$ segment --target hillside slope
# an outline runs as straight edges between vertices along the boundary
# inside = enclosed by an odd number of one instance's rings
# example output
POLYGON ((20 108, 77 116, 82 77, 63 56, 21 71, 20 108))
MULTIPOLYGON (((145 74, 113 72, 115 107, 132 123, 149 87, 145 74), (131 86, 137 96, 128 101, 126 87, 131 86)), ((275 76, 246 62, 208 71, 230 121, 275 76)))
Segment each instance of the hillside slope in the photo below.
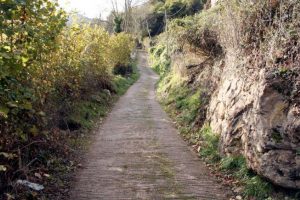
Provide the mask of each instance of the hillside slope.
POLYGON ((150 49, 153 67, 161 76, 161 80, 158 86, 158 94, 161 101, 177 120, 178 124, 186 138, 201 149, 207 136, 203 135, 203 128, 210 127, 212 133, 219 139, 216 151, 223 161, 227 157, 241 157, 245 158, 248 168, 277 185, 287 188, 300 189, 300 71, 299 65, 300 59, 300 18, 299 14, 300 6, 298 1, 257 0, 259 1, 224 1, 212 5, 208 2, 205 10, 194 16, 172 20, 168 26, 168 31, 158 36, 155 46, 150 49))

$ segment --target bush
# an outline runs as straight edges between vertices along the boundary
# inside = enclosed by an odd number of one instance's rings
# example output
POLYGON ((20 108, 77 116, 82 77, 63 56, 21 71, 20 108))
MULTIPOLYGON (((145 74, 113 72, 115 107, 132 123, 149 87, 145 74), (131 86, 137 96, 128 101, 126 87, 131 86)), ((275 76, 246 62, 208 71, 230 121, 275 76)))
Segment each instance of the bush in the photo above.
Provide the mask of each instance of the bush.
POLYGON ((156 72, 161 76, 163 77, 167 72, 169 72, 171 64, 171 60, 169 56, 168 54, 167 56, 167 50, 165 46, 163 45, 159 45, 154 48, 152 48, 150 49, 150 53, 151 65, 155 72, 156 72))
MULTIPOLYGON (((51 62, 52 67, 49 68, 48 73, 49 82, 52 82, 58 92, 57 96, 68 95, 65 97, 70 99, 77 98, 82 95, 99 88, 106 89, 111 89, 111 79, 112 81, 111 73, 112 67, 110 67, 107 57, 109 53, 108 50, 110 47, 107 41, 110 39, 108 33, 103 28, 95 26, 83 25, 80 27, 75 24, 70 27, 65 28, 58 41, 58 45, 62 48, 52 54, 46 55, 49 57, 47 65, 51 62)), ((41 73, 45 71, 44 69, 41 73)))
POLYGON ((128 34, 124 33, 120 33, 112 36, 109 41, 109 47, 108 52, 109 60, 109 64, 114 67, 118 65, 127 66, 130 64, 131 54, 134 47, 134 41, 132 37, 128 34))
MULTIPOLYGON (((185 17, 186 16, 193 15, 202 9, 204 4, 207 1, 203 0, 168 0, 164 1, 154 0, 156 1, 152 1, 152 5, 154 8, 151 14, 149 14, 146 19, 150 33, 151 36, 155 36, 161 33, 165 30, 165 10, 168 17, 168 19, 172 19, 185 17)), ((146 30, 145 33, 144 37, 148 34, 146 30)))
MULTIPOLYGON (((118 64, 129 67, 130 57, 134 42, 130 36, 123 33, 111 36, 102 28, 98 26, 72 24, 66 27, 67 16, 54 1, 45 0, 19 1, 4 0, 0 2, 0 64, 1 68, 0 77, 0 179, 0 193, 2 194, 5 187, 20 176, 27 176, 30 171, 22 169, 27 169, 26 165, 47 149, 52 149, 51 139, 60 138, 49 130, 54 127, 59 125, 59 122, 67 120, 79 101, 85 101, 91 98, 94 93, 109 90, 114 91, 114 81, 113 68, 118 64), (42 147, 34 142, 38 140, 45 145, 42 147), (13 175, 17 168, 20 172, 14 177, 13 175), (10 156, 3 158, 2 153, 10 156)), ((69 119, 75 128, 79 127, 75 119, 69 119)))
POLYGON ((179 44, 176 46, 188 48, 191 51, 203 53, 209 56, 216 57, 223 54, 223 48, 219 40, 219 34, 217 26, 219 15, 220 7, 218 6, 210 10, 204 10, 200 13, 192 17, 187 17, 180 19, 176 19, 171 21, 169 29, 169 37, 172 37, 174 42, 179 44))
POLYGON ((129 35, 125 33, 119 33, 121 34, 114 35, 110 38, 109 43, 109 47, 108 51, 109 63, 113 68, 113 72, 116 74, 125 75, 132 72, 132 66, 130 66, 131 56, 131 54, 135 44, 133 38, 129 35))
POLYGON ((125 66, 118 64, 114 67, 114 71, 113 71, 115 75, 120 75, 124 76, 132 73, 133 71, 133 69, 131 65, 125 66))
POLYGON ((245 181, 245 184, 244 195, 248 197, 255 197, 262 200, 268 197, 272 190, 271 184, 263 180, 258 176, 255 176, 245 181))

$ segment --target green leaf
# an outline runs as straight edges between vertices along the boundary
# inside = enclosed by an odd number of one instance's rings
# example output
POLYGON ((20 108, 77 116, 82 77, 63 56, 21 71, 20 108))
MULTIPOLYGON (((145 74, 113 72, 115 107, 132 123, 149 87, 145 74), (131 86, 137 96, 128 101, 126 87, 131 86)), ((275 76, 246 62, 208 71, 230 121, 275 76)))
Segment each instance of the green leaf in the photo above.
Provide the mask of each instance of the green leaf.
POLYGON ((7 59, 11 59, 12 58, 10 54, 5 52, 1 53, 0 52, 0 56, 7 59))
POLYGON ((33 136, 37 136, 39 133, 39 132, 36 126, 34 126, 29 130, 30 132, 33 136))
POLYGON ((24 133, 23 133, 19 135, 22 140, 22 141, 26 142, 28 139, 26 134, 24 133))
POLYGON ((0 106, 0 117, 8 118, 6 117, 8 117, 9 109, 9 108, 2 106, 0 106))
POLYGON ((9 46, 4 46, 3 49, 7 50, 9 52, 11 49, 11 47, 9 46))
POLYGON ((20 140, 21 138, 23 142, 25 142, 29 139, 28 138, 27 134, 22 131, 22 129, 18 129, 16 132, 16 133, 20 138, 20 140))
POLYGON ((32 110, 32 104, 30 102, 26 102, 22 104, 21 107, 26 110, 32 110))
POLYGON ((22 63, 24 64, 28 62, 29 58, 27 57, 21 57, 22 63))

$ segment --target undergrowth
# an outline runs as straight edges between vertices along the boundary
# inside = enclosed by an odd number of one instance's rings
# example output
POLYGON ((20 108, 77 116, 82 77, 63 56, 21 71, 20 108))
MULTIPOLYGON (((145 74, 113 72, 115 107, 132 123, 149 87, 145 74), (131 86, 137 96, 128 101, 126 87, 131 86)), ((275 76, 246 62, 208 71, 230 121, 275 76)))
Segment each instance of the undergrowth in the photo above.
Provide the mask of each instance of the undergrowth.
MULTIPOLYGON (((9 186, 7 188, 3 188, 3 194, 0 195, 0 199, 60 199, 68 194, 70 183, 73 179, 73 175, 76 169, 81 167, 80 160, 83 153, 86 152, 91 143, 92 129, 100 123, 107 114, 116 100, 127 91, 130 86, 139 78, 139 73, 137 69, 136 62, 132 63, 133 72, 124 76, 115 76, 113 80, 113 93, 108 90, 100 90, 92 95, 74 102, 71 107, 71 112, 63 119, 66 125, 65 129, 57 129, 51 130, 51 134, 47 135, 47 139, 45 141, 42 137, 40 141, 44 148, 39 147, 39 152, 35 152, 37 157, 29 168, 31 171, 27 171, 27 180, 35 183, 42 184, 45 188, 42 193, 32 191, 16 185, 11 181, 9 186)), ((40 145, 39 143, 31 145, 40 145)))
POLYGON ((171 62, 169 55, 168 55, 166 46, 162 45, 159 45, 154 48, 150 48, 150 53, 152 62, 152 67, 155 72, 163 76, 165 74, 169 71, 171 62))
POLYGON ((255 174, 247 168, 246 159, 242 156, 230 156, 223 158, 220 163, 220 169, 228 173, 232 174, 235 178, 239 180, 240 182, 244 187, 243 193, 245 197, 255 197, 258 199, 264 199, 268 197, 271 193, 272 191, 272 185, 268 182, 262 179, 262 178, 255 174))
MULTIPOLYGON (((97 116, 104 115, 110 104, 112 97, 125 92, 130 83, 135 79, 130 77, 120 77, 112 72, 123 72, 127 75, 131 54, 134 48, 134 38, 127 33, 111 34, 99 24, 86 24, 78 23, 59 6, 57 1, 47 0, 16 1, 6 0, 0 0, 0 7, 0 139, 0 198, 6 193, 18 193, 17 181, 30 181, 43 184, 45 180, 44 174, 48 174, 51 166, 50 159, 45 159, 45 155, 64 159, 73 150, 66 145, 66 140, 76 134, 78 130, 92 127, 92 119, 97 116)), ((17 196, 8 198, 24 199, 24 197, 17 196)))
POLYGON ((66 157, 59 156, 55 158, 52 158, 56 164, 54 167, 51 167, 53 176, 52 180, 55 184, 60 183, 60 187, 65 188, 65 191, 60 194, 59 193, 54 195, 50 192, 45 194, 47 198, 55 198, 65 196, 67 191, 70 186, 69 184, 75 170, 81 167, 80 160, 81 155, 88 150, 89 145, 90 147, 92 129, 100 123, 100 125, 104 118, 108 114, 110 109, 119 97, 125 93, 131 85, 135 83, 139 79, 139 74, 136 61, 131 63, 132 73, 125 76, 116 76, 113 80, 113 85, 115 93, 111 93, 107 90, 100 91, 92 96, 91 98, 77 102, 74 106, 73 111, 68 118, 81 125, 81 128, 77 131, 69 133, 71 134, 67 138, 66 143, 71 150, 72 150, 69 155, 64 156, 66 157))
POLYGON ((122 95, 127 91, 128 87, 134 83, 139 77, 139 73, 137 69, 137 65, 136 61, 132 63, 132 68, 133 73, 132 73, 128 76, 120 76, 120 75, 115 77, 113 81, 114 88, 116 92, 118 95, 122 95))
POLYGON ((202 141, 199 152, 200 156, 201 156, 208 159, 205 159, 209 162, 215 163, 220 161, 221 157, 218 152, 219 139, 219 135, 213 133, 209 125, 204 125, 204 126, 200 131, 200 141, 202 141))
POLYGON ((80 124, 84 128, 89 129, 93 127, 94 123, 93 119, 97 119, 100 117, 105 117, 109 109, 113 103, 117 98, 125 93, 132 84, 136 82, 139 77, 139 73, 137 69, 137 64, 135 60, 131 64, 132 69, 132 73, 125 76, 118 75, 113 78, 113 83, 112 83, 115 94, 111 94, 110 90, 103 90, 93 95, 88 99, 79 101, 74 105, 71 113, 68 119, 74 122, 80 124))

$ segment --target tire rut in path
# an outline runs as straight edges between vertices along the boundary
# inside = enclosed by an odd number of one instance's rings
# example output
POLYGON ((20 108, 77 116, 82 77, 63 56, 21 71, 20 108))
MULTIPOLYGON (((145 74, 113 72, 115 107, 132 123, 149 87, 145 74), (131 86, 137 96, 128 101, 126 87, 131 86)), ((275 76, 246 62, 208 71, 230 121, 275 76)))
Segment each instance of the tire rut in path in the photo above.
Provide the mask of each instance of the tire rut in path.
POLYGON ((186 144, 180 137, 177 130, 173 127, 168 117, 155 98, 155 84, 159 77, 148 67, 147 54, 139 51, 139 69, 141 76, 140 78, 117 103, 97 133, 86 159, 82 169, 78 174, 74 188, 72 190, 70 199, 83 200, 94 200, 105 199, 109 200, 120 199, 203 199, 207 200, 228 199, 229 191, 221 186, 217 182, 215 178, 210 176, 208 171, 205 166, 197 157, 194 153, 190 151, 186 144))

